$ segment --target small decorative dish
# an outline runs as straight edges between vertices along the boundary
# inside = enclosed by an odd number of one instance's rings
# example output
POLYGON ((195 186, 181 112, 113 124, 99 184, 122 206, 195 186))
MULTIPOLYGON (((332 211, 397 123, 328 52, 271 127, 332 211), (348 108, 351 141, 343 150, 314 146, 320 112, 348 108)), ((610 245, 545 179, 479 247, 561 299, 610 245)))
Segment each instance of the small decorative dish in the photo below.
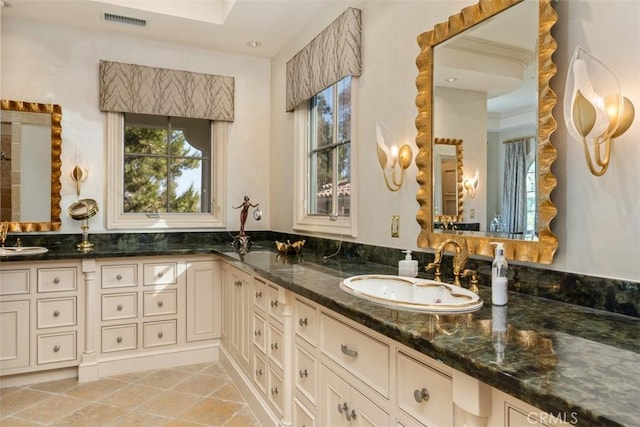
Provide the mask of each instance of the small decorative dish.
POLYGON ((300 240, 293 243, 292 244, 288 239, 286 243, 277 241, 275 243, 277 250, 282 254, 298 254, 302 249, 306 241, 304 240, 300 240))

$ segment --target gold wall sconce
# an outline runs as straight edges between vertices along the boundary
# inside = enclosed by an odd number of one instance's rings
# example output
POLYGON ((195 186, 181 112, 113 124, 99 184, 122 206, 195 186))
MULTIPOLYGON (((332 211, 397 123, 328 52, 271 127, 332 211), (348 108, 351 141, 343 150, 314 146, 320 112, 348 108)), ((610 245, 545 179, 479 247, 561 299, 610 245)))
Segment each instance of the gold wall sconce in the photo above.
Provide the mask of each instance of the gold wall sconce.
POLYGON ((479 169, 476 169, 474 176, 472 178, 468 178, 463 181, 463 185, 467 193, 468 198, 473 199, 476 195, 476 191, 479 185, 479 169))
POLYGON ((75 159, 75 163, 70 173, 71 179, 75 182, 76 186, 76 192, 79 197, 80 194, 81 185, 88 177, 88 167, 86 166, 86 162, 80 150, 76 150, 75 159))
POLYGON ((606 172, 610 162, 612 140, 621 135, 629 128, 633 121, 635 111, 632 103, 623 96, 616 76, 601 62, 586 52, 580 47, 576 47, 569 65, 564 101, 564 112, 565 120, 569 133, 576 139, 582 141, 588 168, 594 176, 601 176, 606 172))
POLYGON ((377 155, 382 170, 386 185, 390 191, 397 191, 402 187, 406 170, 410 165, 413 158, 411 147, 407 144, 402 145, 399 148, 395 137, 384 123, 378 119, 376 123, 377 155), (385 140, 393 142, 391 147, 387 146, 385 140))

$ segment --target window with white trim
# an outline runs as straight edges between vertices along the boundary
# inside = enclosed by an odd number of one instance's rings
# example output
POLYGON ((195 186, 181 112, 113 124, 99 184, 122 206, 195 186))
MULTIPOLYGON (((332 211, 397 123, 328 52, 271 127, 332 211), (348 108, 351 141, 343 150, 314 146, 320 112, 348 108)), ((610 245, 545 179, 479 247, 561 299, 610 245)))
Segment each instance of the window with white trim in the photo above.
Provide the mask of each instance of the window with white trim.
POLYGON ((109 229, 159 228, 215 228, 224 226, 224 208, 226 181, 226 123, 201 119, 194 119, 126 113, 107 113, 108 167, 112 179, 108 179, 107 192, 108 198, 107 225, 109 229))
POLYGON ((356 236, 355 195, 355 186, 353 181, 355 152, 354 119, 355 115, 354 94, 357 90, 357 79, 348 76, 314 96, 295 110, 296 139, 294 152, 296 165, 294 229, 308 231, 356 236))

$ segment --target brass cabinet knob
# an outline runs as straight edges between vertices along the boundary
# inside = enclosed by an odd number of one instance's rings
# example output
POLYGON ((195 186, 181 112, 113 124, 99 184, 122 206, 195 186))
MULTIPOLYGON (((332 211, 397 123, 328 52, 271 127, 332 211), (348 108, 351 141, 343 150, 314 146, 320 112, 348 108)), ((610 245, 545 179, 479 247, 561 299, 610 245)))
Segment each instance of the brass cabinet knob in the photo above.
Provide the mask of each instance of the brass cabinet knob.
POLYGON ((54 352, 59 352, 61 348, 59 345, 55 345, 53 349, 54 352))
POLYGON ((162 307, 163 306, 163 302, 164 301, 160 300, 157 302, 157 306, 159 307, 162 307))
POLYGON ((53 313, 54 318, 55 317, 59 317, 60 313, 60 311, 59 310, 55 310, 53 313))
POLYGON ((116 340, 118 342, 116 343, 121 343, 123 340, 122 336, 118 336, 116 340))
POLYGON ((157 334, 158 338, 161 338, 159 339, 163 338, 163 332, 161 331, 160 330, 157 334))
POLYGON ((117 274, 116 279, 117 280, 119 281, 122 280, 122 276, 121 274, 117 274))
POLYGON ((123 305, 122 304, 118 304, 117 306, 117 310, 120 311, 124 310, 123 309, 123 305))
POLYGON ((56 276, 53 280, 54 285, 55 284, 59 284, 60 283, 60 279, 57 277, 56 276))

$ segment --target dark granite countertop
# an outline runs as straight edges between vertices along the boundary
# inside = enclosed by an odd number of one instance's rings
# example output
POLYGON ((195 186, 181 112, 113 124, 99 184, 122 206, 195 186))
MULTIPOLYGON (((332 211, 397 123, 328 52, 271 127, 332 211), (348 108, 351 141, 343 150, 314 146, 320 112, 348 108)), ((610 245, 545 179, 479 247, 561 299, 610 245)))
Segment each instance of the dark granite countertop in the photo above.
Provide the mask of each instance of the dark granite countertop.
POLYGON ((490 305, 490 288, 480 285, 480 294, 486 303, 479 311, 469 314, 439 315, 405 312, 355 298, 340 290, 338 286, 340 279, 360 274, 397 274, 397 268, 340 257, 324 259, 321 254, 304 250, 302 256, 280 256, 273 248, 272 243, 254 244, 247 254, 240 256, 228 243, 204 242, 189 244, 161 241, 138 244, 115 245, 101 244, 95 251, 85 254, 77 252, 71 244, 49 245, 49 252, 41 255, 4 257, 2 261, 71 259, 139 256, 217 254, 233 264, 252 271, 270 281, 305 297, 492 386, 554 415, 583 426, 640 426, 640 319, 568 304, 528 295, 511 292, 506 310, 508 327, 503 359, 499 362, 492 336, 492 315, 499 309, 490 305))

